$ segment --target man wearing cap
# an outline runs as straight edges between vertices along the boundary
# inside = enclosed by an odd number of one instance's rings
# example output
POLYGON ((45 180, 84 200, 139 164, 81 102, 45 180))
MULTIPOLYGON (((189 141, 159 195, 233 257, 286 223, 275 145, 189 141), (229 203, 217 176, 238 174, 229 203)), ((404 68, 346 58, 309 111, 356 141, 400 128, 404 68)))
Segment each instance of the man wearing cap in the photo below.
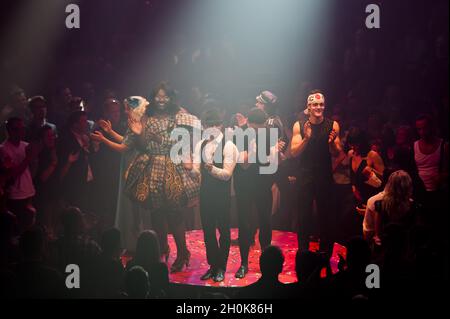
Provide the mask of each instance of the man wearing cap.
POLYGON ((255 107, 260 109, 264 111, 268 115, 265 125, 269 128, 278 128, 278 133, 279 139, 283 140, 287 137, 284 131, 284 126, 280 118, 277 114, 278 104, 278 97, 271 92, 266 90, 261 92, 256 98, 256 102, 255 107))
POLYGON ((210 267, 206 273, 200 278, 204 280, 212 279, 218 283, 224 280, 231 241, 230 234, 231 179, 238 157, 238 151, 234 143, 230 140, 225 140, 223 130, 223 123, 222 118, 218 109, 215 108, 205 111, 203 118, 202 123, 206 130, 204 134, 211 136, 202 140, 196 145, 194 152, 194 157, 191 174, 195 176, 201 176, 200 195, 200 212, 206 249, 207 260, 210 267), (219 231, 220 237, 218 241, 216 237, 216 227, 219 231))
POLYGON ((307 105, 309 116, 306 120, 299 120, 294 124, 291 145, 291 156, 299 158, 299 166, 297 180, 299 188, 299 210, 298 247, 302 250, 308 250, 308 238, 317 232, 313 227, 314 223, 313 203, 316 203, 319 232, 323 250, 329 250, 334 238, 334 228, 337 224, 330 198, 333 183, 331 154, 339 155, 342 151, 339 136, 339 123, 324 117, 325 98, 322 92, 314 89, 307 98, 307 105))

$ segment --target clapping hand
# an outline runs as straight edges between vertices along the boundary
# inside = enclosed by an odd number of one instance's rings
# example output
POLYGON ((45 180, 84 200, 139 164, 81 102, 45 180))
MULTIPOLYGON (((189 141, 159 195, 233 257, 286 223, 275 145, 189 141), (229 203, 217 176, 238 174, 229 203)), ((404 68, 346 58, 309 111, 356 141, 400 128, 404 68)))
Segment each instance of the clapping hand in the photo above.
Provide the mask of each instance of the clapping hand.
POLYGON ((108 120, 106 120, 100 119, 97 123, 103 131, 104 131, 109 134, 112 130, 112 125, 110 121, 108 120))
POLYGON ((95 132, 90 134, 91 139, 95 142, 96 142, 100 143, 104 141, 105 138, 102 132, 100 131, 95 131, 95 132))
POLYGON ((333 129, 330 133, 329 136, 328 143, 329 143, 333 142, 338 135, 336 130, 333 129))
POLYGON ((307 139, 311 138, 312 132, 311 124, 310 121, 307 121, 304 125, 303 131, 304 135, 304 138, 307 139))

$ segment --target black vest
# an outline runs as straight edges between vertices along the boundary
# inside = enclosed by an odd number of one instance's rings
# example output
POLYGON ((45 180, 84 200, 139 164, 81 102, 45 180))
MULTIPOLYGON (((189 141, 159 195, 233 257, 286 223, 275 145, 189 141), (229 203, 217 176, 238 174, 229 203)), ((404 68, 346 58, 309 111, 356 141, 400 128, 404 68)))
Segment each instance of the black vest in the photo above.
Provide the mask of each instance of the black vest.
MULTIPOLYGON (((219 179, 211 175, 211 173, 204 168, 204 164, 203 162, 205 147, 209 141, 204 141, 201 146, 201 161, 202 159, 201 168, 201 178, 200 195, 210 197, 214 199, 221 198, 229 198, 231 195, 231 178, 226 181, 219 179)), ((223 154, 226 142, 224 137, 220 146, 219 144, 216 148, 222 147, 222 159, 221 163, 214 162, 214 157, 216 150, 213 155, 213 165, 217 167, 222 169, 224 160, 224 154, 223 154)))
MULTIPOLYGON (((328 140, 333 127, 333 120, 326 118, 319 124, 311 124, 312 133, 309 141, 299 158, 300 183, 305 182, 321 181, 326 182, 332 182, 332 163, 328 140)), ((304 137, 304 129, 305 121, 299 121, 302 137, 304 137)))

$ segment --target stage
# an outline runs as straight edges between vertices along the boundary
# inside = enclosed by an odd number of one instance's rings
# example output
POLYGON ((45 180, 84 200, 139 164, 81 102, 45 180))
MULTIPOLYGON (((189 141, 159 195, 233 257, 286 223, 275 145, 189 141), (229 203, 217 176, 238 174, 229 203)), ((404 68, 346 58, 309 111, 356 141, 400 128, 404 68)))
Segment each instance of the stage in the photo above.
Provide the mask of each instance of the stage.
MULTIPOLYGON (((258 235, 256 235, 256 241, 255 245, 251 247, 249 258, 249 271, 246 277, 242 279, 237 279, 234 275, 240 265, 239 245, 232 244, 230 250, 225 279, 223 282, 217 283, 212 280, 203 281, 199 278, 208 270, 209 266, 206 260, 206 254, 202 230, 195 230, 186 232, 187 243, 191 256, 189 267, 181 272, 170 275, 170 282, 176 284, 183 284, 199 286, 220 287, 241 287, 246 286, 255 282, 260 278, 259 259, 261 252, 258 240, 258 235)), ((292 283, 297 281, 295 269, 295 257, 297 250, 297 234, 290 232, 285 232, 274 230, 272 237, 272 244, 278 246, 282 249, 285 259, 282 273, 279 277, 280 281, 284 283, 292 283)), ((172 236, 169 236, 169 242, 171 250, 169 261, 169 267, 176 258, 176 248, 172 236)), ((235 228, 231 230, 232 243, 238 236, 238 230, 235 228)))

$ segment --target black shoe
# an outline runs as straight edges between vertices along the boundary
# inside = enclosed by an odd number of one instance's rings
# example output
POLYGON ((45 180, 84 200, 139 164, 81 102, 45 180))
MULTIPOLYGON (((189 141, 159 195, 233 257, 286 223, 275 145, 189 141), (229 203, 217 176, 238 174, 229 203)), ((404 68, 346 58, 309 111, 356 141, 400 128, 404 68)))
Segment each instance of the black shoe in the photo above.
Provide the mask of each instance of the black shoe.
POLYGON ((245 276, 248 272, 248 266, 244 265, 241 265, 237 272, 236 271, 235 277, 241 279, 245 277, 245 276))
POLYGON ((214 278, 215 274, 214 270, 211 268, 209 268, 207 272, 202 276, 199 278, 202 280, 208 280, 212 278, 214 278))
POLYGON ((187 251, 182 255, 184 256, 177 256, 177 257, 170 270, 170 273, 175 273, 183 271, 183 270, 186 265, 186 268, 189 267, 190 256, 191 256, 190 252, 188 251, 187 251))
POLYGON ((219 269, 216 273, 214 277, 213 278, 214 281, 217 282, 222 282, 224 280, 225 276, 225 271, 221 269, 219 269))

